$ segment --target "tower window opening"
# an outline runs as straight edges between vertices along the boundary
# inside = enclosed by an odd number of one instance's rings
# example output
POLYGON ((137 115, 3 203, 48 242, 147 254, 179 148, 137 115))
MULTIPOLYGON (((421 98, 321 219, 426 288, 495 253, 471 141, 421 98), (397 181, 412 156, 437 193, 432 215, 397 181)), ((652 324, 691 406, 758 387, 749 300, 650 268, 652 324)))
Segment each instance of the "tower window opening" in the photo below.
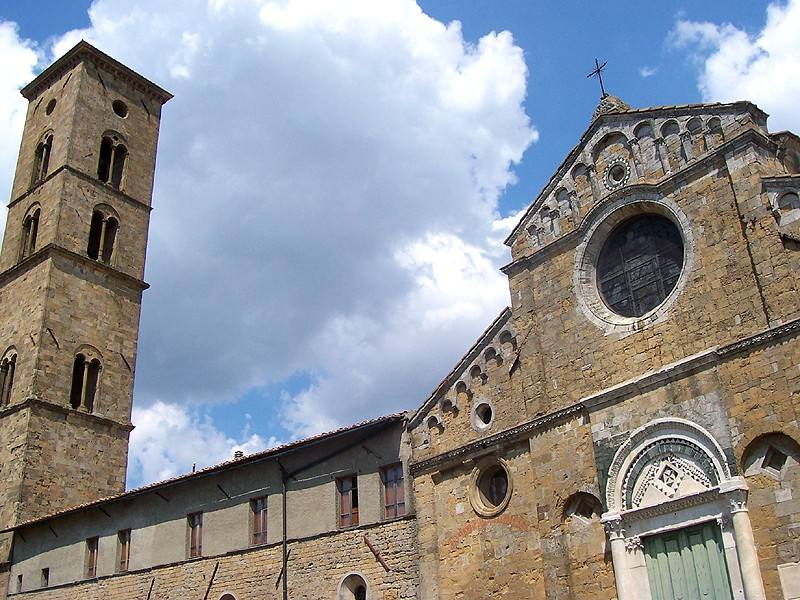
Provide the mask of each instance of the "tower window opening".
POLYGON ((9 353, 0 363, 0 407, 6 406, 10 403, 13 386, 17 356, 15 353, 9 353))
POLYGON ((73 409, 78 410, 81 406, 89 413, 94 412, 94 406, 97 393, 100 373, 102 369, 100 361, 97 358, 89 359, 83 354, 77 354, 74 361, 71 390, 70 395, 70 403, 73 409))
POLYGON ((33 168, 32 172, 31 187, 44 180, 48 173, 50 157, 52 148, 53 138, 53 134, 48 134, 37 146, 35 153, 33 168))
POLYGON ((29 256, 35 251, 38 232, 39 220, 41 212, 39 207, 26 216, 23 221, 23 230, 20 251, 20 260, 29 256))
POLYGON ((114 189, 120 189, 124 173, 124 168, 128 153, 127 148, 121 143, 114 138, 108 136, 104 136, 101 141, 97 174, 100 181, 110 184, 114 189))
POLYGON ((119 222, 115 217, 104 215, 100 210, 95 210, 92 216, 88 241, 87 246, 87 254, 91 259, 100 261, 106 263, 110 263, 112 259, 116 237, 119 229, 119 222))

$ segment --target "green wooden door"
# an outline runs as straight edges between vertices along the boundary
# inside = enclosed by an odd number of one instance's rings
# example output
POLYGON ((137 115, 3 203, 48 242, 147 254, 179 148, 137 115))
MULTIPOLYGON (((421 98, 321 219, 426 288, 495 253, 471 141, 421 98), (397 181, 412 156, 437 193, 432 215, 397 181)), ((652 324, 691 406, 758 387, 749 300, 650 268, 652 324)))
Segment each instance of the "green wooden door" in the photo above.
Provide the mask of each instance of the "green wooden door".
POLYGON ((732 593, 722 547, 720 530, 716 524, 707 523, 700 525, 660 535, 645 538, 645 554, 651 592, 653 600, 732 600, 732 593))

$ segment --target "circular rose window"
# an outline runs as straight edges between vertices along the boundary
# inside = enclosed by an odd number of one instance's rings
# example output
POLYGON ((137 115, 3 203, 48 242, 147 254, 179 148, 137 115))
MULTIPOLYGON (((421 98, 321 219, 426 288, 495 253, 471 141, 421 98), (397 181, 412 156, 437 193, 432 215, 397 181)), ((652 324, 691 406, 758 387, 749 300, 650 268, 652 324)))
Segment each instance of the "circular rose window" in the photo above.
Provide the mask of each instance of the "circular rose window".
POLYGON ((624 221, 611 231, 600 252, 596 269, 597 287, 606 306, 615 313, 624 317, 639 317, 658 307, 676 286, 681 273, 684 259, 684 244, 679 228, 669 219, 659 214, 643 214, 624 221))

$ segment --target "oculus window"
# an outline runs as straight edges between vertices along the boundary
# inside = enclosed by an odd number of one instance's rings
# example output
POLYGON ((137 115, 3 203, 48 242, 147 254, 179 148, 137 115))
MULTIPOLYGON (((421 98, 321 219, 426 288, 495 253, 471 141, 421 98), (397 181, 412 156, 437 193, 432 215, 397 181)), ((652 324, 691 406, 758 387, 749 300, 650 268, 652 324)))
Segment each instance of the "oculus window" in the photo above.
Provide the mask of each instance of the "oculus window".
POLYGON ((613 312, 625 317, 640 317, 656 308, 663 302, 676 286, 681 273, 684 257, 684 243, 678 227, 668 218, 654 214, 643 214, 623 222, 611 232, 600 253, 596 270, 598 288, 603 301, 613 312))

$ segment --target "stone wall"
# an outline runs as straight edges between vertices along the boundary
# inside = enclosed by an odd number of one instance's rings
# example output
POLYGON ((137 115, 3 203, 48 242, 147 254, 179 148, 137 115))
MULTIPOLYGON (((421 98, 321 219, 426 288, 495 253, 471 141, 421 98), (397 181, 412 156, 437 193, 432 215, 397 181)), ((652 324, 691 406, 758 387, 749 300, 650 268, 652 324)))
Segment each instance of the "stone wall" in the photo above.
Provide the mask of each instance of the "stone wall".
MULTIPOLYGON (((371 600, 408 600, 416 597, 417 563, 414 549, 415 523, 412 517, 387 523, 291 541, 289 545, 288 579, 289 597, 293 600, 334 600, 340 582, 350 573, 362 574, 368 585, 371 600), (386 571, 366 544, 365 535, 391 570, 386 571)), ((11 582, 10 598, 38 600, 142 600, 148 598, 162 600, 183 600, 187 598, 206 598, 216 600, 226 593, 232 593, 237 600, 282 599, 281 565, 282 549, 280 543, 251 549, 206 558, 184 561, 166 566, 19 594, 13 592, 15 581, 11 582)))

